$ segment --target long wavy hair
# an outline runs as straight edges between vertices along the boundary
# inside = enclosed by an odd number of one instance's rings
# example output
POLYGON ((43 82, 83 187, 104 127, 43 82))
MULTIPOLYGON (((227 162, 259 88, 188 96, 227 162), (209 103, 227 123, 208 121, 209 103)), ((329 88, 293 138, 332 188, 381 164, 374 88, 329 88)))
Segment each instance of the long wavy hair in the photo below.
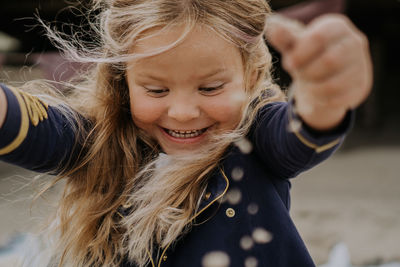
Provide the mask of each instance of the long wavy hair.
MULTIPOLYGON (((260 108, 270 101, 283 101, 284 96, 271 79, 271 57, 263 38, 266 19, 271 12, 266 0, 93 0, 94 21, 90 24, 97 37, 89 43, 84 43, 80 40, 48 28, 48 35, 61 50, 75 61, 91 63, 90 70, 75 83, 69 85, 67 104, 74 112, 68 112, 72 122, 78 122, 76 127, 78 156, 70 161, 55 181, 66 178, 66 184, 52 229, 56 231, 58 245, 54 246, 53 262, 59 266, 117 266, 126 258, 140 266, 145 266, 149 260, 149 254, 155 247, 166 248, 191 228, 191 219, 196 211, 210 175, 218 166, 229 146, 246 135, 260 108), (237 47, 240 52, 244 66, 246 99, 241 120, 236 129, 213 137, 214 141, 193 156, 168 156, 168 164, 163 164, 158 144, 134 124, 130 112, 129 92, 125 76, 127 62, 135 58, 145 57, 161 53, 179 44, 194 27, 200 23, 237 47), (162 31, 178 25, 185 27, 182 36, 169 45, 147 54, 131 54, 132 48, 149 30, 162 31), (120 216, 119 209, 129 206, 130 213, 126 216, 120 216), (82 122, 81 116, 87 119, 82 122)), ((32 87, 37 85, 31 84, 25 87, 32 87)))

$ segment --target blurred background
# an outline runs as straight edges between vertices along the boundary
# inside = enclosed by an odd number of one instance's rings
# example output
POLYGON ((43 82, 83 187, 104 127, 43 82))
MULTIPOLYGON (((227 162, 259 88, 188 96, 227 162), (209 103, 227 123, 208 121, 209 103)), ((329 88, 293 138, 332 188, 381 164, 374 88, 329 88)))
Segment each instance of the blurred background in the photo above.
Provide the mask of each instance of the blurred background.
MULTIPOLYGON (((352 264, 356 266, 375 266, 385 263, 400 261, 400 112, 399 104, 400 94, 399 86, 400 80, 400 0, 271 0, 270 4, 277 12, 307 23, 319 15, 332 12, 345 14, 368 36, 374 67, 374 88, 369 98, 358 110, 355 124, 345 143, 332 158, 310 171, 293 180, 291 214, 316 263, 320 265, 329 261, 329 253, 336 244, 344 244, 348 249, 352 264)), ((82 0, 80 5, 61 0, 26 0, 10 1, 0 0, 0 82, 8 83, 18 81, 22 82, 38 78, 52 79, 57 81, 70 79, 78 65, 64 60, 44 35, 44 31, 37 22, 36 15, 67 33, 71 32, 71 25, 80 25, 85 31, 85 22, 79 10, 80 6, 89 3, 82 0)), ((31 198, 39 187, 39 183, 49 178, 34 179, 37 175, 0 162, 0 251, 19 234, 34 229, 55 203, 59 192, 57 188, 50 191, 46 199, 40 199, 33 209, 30 208, 31 198), (30 181, 40 181, 31 187, 30 181)), ((285 88, 290 84, 290 78, 279 66, 279 54, 272 49, 276 64, 274 73, 278 83, 285 88)))

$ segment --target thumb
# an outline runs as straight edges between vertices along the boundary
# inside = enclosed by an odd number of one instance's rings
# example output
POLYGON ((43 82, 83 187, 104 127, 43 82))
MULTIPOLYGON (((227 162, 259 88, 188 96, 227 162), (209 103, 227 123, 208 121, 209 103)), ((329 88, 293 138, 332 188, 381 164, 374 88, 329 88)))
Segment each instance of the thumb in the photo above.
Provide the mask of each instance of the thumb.
POLYGON ((281 53, 289 52, 294 46, 299 36, 302 32, 304 28, 303 24, 297 21, 284 17, 280 15, 275 14, 267 18, 266 22, 265 31, 265 35, 269 43, 276 49, 281 53))

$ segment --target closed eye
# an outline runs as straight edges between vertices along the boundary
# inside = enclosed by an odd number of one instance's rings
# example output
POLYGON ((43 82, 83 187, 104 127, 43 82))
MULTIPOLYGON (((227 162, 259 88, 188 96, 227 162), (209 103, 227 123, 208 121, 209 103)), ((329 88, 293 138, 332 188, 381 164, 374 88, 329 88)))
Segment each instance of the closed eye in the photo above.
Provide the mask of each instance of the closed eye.
POLYGON ((166 95, 167 92, 168 94, 169 89, 165 88, 163 89, 159 88, 161 89, 151 89, 144 87, 146 91, 147 94, 151 96, 157 97, 161 97, 165 95, 166 95))
POLYGON ((214 87, 200 87, 199 90, 200 91, 205 94, 210 95, 216 94, 217 92, 218 91, 223 88, 225 84, 221 84, 221 85, 214 87))

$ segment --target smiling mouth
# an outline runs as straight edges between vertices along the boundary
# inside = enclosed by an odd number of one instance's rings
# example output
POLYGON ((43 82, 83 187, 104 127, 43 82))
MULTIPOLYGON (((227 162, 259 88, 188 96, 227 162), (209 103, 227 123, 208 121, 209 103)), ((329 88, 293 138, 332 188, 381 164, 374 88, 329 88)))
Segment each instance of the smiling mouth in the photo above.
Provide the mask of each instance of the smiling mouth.
POLYGON ((172 130, 164 128, 163 129, 167 134, 173 137, 177 138, 186 139, 193 138, 197 137, 201 135, 209 129, 209 127, 205 128, 197 130, 184 130, 186 131, 178 130, 172 130))

